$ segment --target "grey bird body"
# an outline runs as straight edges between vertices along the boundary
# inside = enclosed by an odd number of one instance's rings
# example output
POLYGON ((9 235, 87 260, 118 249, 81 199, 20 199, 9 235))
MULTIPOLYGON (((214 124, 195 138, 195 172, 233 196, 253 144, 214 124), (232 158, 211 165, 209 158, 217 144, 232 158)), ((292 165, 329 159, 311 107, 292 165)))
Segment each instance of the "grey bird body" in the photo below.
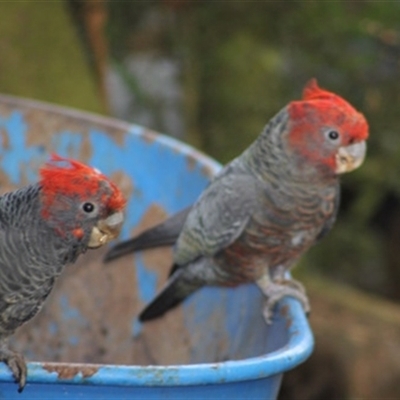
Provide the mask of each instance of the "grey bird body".
MULTIPOLYGON (((257 142, 224 168, 201 195, 191 209, 185 220, 174 250, 174 264, 168 284, 157 297, 140 315, 142 322, 162 314, 204 285, 233 286, 249 282, 259 282, 265 294, 273 298, 274 281, 284 281, 285 273, 309 247, 329 231, 336 218, 339 201, 339 178, 332 174, 327 178, 324 171, 306 170, 292 171, 289 156, 278 140, 286 126, 283 120, 286 113, 280 113, 267 126, 257 142), (270 277, 266 286, 263 281, 264 276, 270 277), (324 179, 316 179, 320 173, 324 179)), ((296 295, 308 309, 307 299, 300 294, 296 295)))
POLYGON ((96 170, 74 161, 61 159, 54 156, 53 162, 68 163, 60 167, 50 163, 41 170, 42 178, 40 182, 0 196, 0 360, 5 362, 10 368, 19 384, 19 391, 23 390, 26 380, 27 369, 24 357, 10 349, 7 344, 7 339, 24 323, 31 319, 39 312, 56 281, 66 265, 75 262, 80 254, 84 253, 88 248, 96 248, 107 242, 119 232, 122 222, 122 211, 125 201, 117 188, 96 170))
MULTIPOLYGON (((291 102, 271 119, 259 136, 242 154, 231 162, 218 174, 183 218, 173 217, 163 223, 163 229, 155 227, 139 236, 147 238, 146 247, 163 239, 159 236, 155 238, 157 231, 170 239, 177 234, 177 226, 181 228, 174 250, 172 272, 164 288, 139 316, 140 321, 146 321, 162 315, 203 285, 234 286, 247 282, 255 282, 267 298, 264 313, 266 321, 270 323, 273 305, 284 296, 291 296, 301 301, 306 312, 310 309, 308 300, 303 287, 299 282, 286 278, 286 273, 307 250, 331 230, 337 215, 340 195, 339 175, 359 167, 365 158, 368 125, 364 117, 342 98, 332 93, 319 88, 314 80, 305 87, 302 100, 291 102), (166 226, 173 227, 168 236, 165 231, 166 226)), ((123 243, 109 253, 109 259, 124 245, 127 250, 130 243, 123 243)))
POLYGON ((60 275, 65 265, 74 262, 79 254, 83 252, 83 244, 76 244, 73 251, 63 244, 63 238, 57 235, 50 235, 51 229, 40 215, 41 210, 39 200, 40 185, 35 185, 6 194, 0 198, 0 338, 9 336, 23 323, 30 319, 38 312, 53 286, 56 278, 60 275))

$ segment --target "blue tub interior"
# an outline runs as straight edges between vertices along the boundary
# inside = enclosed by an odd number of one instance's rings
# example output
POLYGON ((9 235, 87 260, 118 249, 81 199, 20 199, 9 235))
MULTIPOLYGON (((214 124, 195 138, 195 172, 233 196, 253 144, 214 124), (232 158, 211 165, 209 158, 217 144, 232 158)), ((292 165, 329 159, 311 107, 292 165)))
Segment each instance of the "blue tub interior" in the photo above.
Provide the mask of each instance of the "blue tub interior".
MULTIPOLYGON (((261 315, 262 299, 260 292, 253 284, 234 289, 204 288, 192 296, 180 307, 158 320, 142 326, 135 317, 166 280, 171 262, 171 248, 163 248, 125 257, 107 266, 101 262, 106 249, 89 252, 74 265, 68 267, 60 278, 42 311, 11 338, 12 345, 30 360, 27 388, 19 395, 6 367, 0 363, 0 397, 14 398, 189 398, 205 398, 211 396, 238 398, 246 393, 246 398, 275 398, 283 372, 305 360, 312 351, 312 334, 300 305, 294 300, 286 299, 279 305, 272 326, 266 325, 261 315)), ((210 179, 220 168, 219 164, 186 145, 138 126, 36 102, 0 95, 0 175, 2 192, 36 181, 38 169, 53 153, 83 161, 98 168, 116 182, 129 198, 122 240, 193 203, 210 179)))

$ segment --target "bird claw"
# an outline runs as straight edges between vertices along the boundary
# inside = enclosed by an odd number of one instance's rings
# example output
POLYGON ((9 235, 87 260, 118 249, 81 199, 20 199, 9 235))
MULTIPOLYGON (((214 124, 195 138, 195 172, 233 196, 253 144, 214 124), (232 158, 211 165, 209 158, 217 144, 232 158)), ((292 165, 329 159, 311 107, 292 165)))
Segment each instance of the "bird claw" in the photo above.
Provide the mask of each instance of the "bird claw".
POLYGON ((22 355, 9 349, 3 348, 0 351, 0 360, 6 363, 9 368, 14 376, 15 380, 19 385, 18 392, 21 393, 25 387, 27 374, 27 368, 25 359, 22 355))
POLYGON ((310 305, 303 285, 299 282, 294 280, 286 279, 282 279, 282 280, 271 282, 265 287, 261 287, 262 290, 267 299, 266 300, 263 311, 263 316, 268 326, 272 323, 273 310, 275 305, 279 301, 284 297, 289 296, 294 298, 300 301, 307 316, 310 312, 310 305))
POLYGON ((263 310, 263 316, 265 321, 267 325, 271 325, 272 323, 273 310, 273 306, 271 307, 267 304, 266 304, 263 310))

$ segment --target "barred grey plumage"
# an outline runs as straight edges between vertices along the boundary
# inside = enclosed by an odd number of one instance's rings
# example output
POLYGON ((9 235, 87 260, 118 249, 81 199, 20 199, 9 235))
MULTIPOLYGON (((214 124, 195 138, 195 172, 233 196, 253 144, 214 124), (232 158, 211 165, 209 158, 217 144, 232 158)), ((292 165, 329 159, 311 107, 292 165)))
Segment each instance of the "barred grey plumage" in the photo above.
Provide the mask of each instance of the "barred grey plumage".
POLYGON ((140 235, 141 240, 134 239, 116 246, 107 256, 111 260, 123 246, 125 254, 131 244, 135 242, 135 250, 151 247, 157 242, 163 243, 163 238, 172 241, 173 235, 177 238, 173 259, 174 264, 167 284, 158 296, 144 310, 139 317, 142 322, 157 317, 176 305, 193 292, 204 285, 234 286, 247 282, 256 282, 267 298, 264 313, 266 320, 270 321, 274 304, 284 296, 292 296, 301 301, 306 311, 310 308, 303 286, 297 281, 285 279, 285 274, 305 251, 329 232, 336 218, 339 202, 339 174, 350 171, 361 165, 365 155, 368 126, 364 117, 342 98, 321 88, 313 81, 305 88, 302 100, 291 102, 270 121, 255 142, 221 171, 201 195, 189 212, 185 211, 179 217, 173 217, 162 224, 162 228, 156 227, 140 235))
POLYGON ((19 392, 24 388, 27 370, 24 357, 10 349, 7 344, 7 339, 17 328, 37 314, 51 290, 57 277, 61 274, 66 265, 72 263, 89 248, 96 248, 111 240, 120 230, 123 218, 122 213, 125 203, 122 194, 106 177, 95 170, 75 161, 62 159, 54 156, 51 163, 42 168, 40 182, 0 196, 0 360, 7 363, 19 384, 19 392))

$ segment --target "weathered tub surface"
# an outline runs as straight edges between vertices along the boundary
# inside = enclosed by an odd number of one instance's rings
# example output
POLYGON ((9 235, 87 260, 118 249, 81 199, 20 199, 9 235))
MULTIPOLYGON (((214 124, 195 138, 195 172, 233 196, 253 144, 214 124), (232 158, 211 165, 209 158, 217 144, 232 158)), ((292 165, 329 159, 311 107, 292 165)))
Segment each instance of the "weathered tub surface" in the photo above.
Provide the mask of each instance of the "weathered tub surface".
MULTIPOLYGON (((142 306, 150 300, 166 279, 171 261, 171 249, 163 248, 125 257, 106 266, 101 262, 105 249, 89 252, 75 265, 69 266, 59 280, 40 314, 19 330, 11 341, 15 349, 22 351, 29 361, 28 384, 20 395, 7 367, 0 363, 0 398, 15 399, 199 399, 214 398, 239 399, 275 399, 283 373, 305 360, 312 351, 313 343, 312 333, 299 303, 291 299, 284 299, 278 307, 272 326, 267 327, 261 316, 262 298, 254 284, 232 289, 206 288, 193 295, 183 306, 169 313, 162 319, 143 325, 137 322, 136 317, 142 306)), ((1 193, 36 180, 38 168, 47 160, 51 152, 81 160, 100 169, 115 180, 129 198, 126 223, 121 238, 126 238, 190 204, 195 200, 220 165, 187 145, 137 126, 114 120, 42 103, 0 95, 0 171, 1 193)))

